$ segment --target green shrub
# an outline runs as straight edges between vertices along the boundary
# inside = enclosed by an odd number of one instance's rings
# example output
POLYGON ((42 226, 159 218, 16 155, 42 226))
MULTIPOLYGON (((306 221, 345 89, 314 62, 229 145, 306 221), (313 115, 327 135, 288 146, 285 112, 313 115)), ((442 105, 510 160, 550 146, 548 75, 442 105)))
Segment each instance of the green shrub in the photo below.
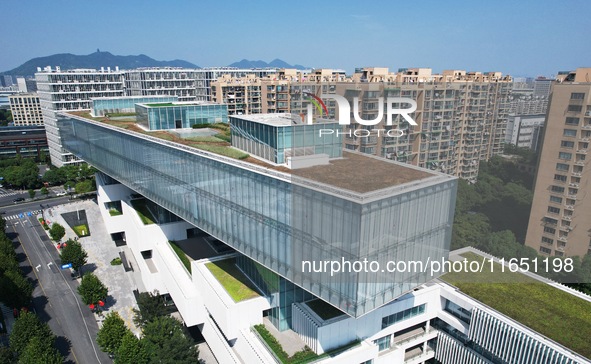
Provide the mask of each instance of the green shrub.
POLYGON ((114 266, 121 265, 122 263, 122 261, 120 257, 115 257, 117 258, 112 259, 110 263, 110 264, 114 266))

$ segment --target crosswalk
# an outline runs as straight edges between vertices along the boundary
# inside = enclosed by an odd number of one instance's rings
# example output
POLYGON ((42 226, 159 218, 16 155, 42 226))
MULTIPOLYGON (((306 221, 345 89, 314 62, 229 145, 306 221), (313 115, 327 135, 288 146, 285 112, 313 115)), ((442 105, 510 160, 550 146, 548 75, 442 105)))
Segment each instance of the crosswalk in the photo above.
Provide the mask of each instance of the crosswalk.
POLYGON ((35 211, 24 212, 17 214, 6 216, 3 218, 6 220, 15 220, 22 219, 26 218, 30 216, 35 217, 42 212, 40 211, 42 210, 33 210, 35 211))
POLYGON ((5 197, 17 195, 19 195, 23 193, 23 191, 14 191, 12 192, 0 193, 0 198, 5 197))

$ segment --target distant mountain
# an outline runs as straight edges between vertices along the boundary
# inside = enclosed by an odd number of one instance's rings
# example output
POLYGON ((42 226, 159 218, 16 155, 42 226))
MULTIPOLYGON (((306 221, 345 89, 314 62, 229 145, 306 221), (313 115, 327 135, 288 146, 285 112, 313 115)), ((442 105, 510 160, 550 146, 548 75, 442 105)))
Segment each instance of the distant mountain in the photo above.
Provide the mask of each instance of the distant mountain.
POLYGON ((88 55, 76 55, 67 53, 35 58, 28 61, 16 68, 2 73, 7 75, 32 76, 37 72, 37 67, 44 67, 49 66, 53 67, 58 66, 63 70, 82 68, 99 69, 102 67, 111 67, 112 70, 117 66, 121 69, 133 69, 143 67, 171 67, 200 68, 194 64, 183 60, 159 61, 153 59, 143 54, 138 55, 122 56, 114 55, 109 52, 102 52, 98 51, 88 55))
POLYGON ((229 67, 246 68, 244 69, 257 68, 293 68, 302 70, 310 68, 300 65, 291 65, 284 61, 279 59, 275 59, 268 63, 264 61, 260 60, 255 60, 257 61, 244 59, 243 60, 230 64, 229 67))

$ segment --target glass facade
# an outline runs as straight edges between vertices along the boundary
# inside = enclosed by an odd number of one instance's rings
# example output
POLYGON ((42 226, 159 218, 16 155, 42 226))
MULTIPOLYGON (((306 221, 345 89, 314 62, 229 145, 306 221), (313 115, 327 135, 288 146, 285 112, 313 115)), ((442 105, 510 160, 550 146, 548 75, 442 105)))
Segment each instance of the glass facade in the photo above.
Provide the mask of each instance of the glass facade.
POLYGON ((237 264, 242 270, 265 294, 270 300, 271 308, 269 314, 269 318, 273 325, 281 331, 291 328, 292 309, 291 304, 298 302, 303 302, 314 298, 314 296, 291 282, 266 268, 260 264, 243 255, 238 257, 237 264))
POLYGON ((353 272, 334 275, 303 270, 303 261, 334 260, 376 260, 385 267, 387 261, 440 259, 448 254, 457 180, 448 176, 436 176, 422 182, 393 187, 392 191, 380 190, 373 194, 359 194, 324 185, 327 191, 307 184, 308 180, 294 181, 290 175, 107 125, 68 115, 60 118, 59 125, 65 147, 113 178, 215 237, 274 272, 355 317, 375 309, 434 277, 427 270, 423 273, 409 273, 353 272))
POLYGON ((98 98, 92 99, 92 108, 94 116, 104 116, 105 114, 120 113, 135 113, 135 103, 166 102, 174 102, 178 101, 178 96, 142 96, 140 97, 126 97, 98 98))
POLYGON ((158 104, 135 104, 135 110, 137 117, 137 122, 149 130, 161 130, 183 128, 190 128, 196 124, 228 123, 228 110, 226 105, 212 104, 171 104, 161 104, 159 107, 158 104))
POLYGON ((309 125, 305 124, 283 125, 271 125, 246 119, 239 116, 230 116, 230 121, 232 133, 232 146, 277 164, 282 164, 286 162, 286 157, 294 155, 299 156, 317 154, 326 154, 331 158, 342 157, 342 138, 337 137, 337 131, 341 131, 343 127, 336 123, 321 123, 309 125), (325 130, 321 135, 320 130, 325 130))
POLYGON ((417 306, 401 311, 397 313, 386 316, 382 318, 382 329, 397 323, 416 316, 425 313, 425 304, 420 304, 422 305, 417 306))

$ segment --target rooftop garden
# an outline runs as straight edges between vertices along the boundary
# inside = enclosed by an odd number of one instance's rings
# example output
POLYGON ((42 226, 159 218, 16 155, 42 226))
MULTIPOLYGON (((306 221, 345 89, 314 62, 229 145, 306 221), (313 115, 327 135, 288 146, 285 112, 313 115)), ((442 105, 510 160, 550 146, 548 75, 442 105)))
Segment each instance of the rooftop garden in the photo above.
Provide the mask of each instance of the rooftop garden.
POLYGON ((130 201, 133 208, 135 209, 143 224, 146 225, 154 224, 156 220, 152 213, 149 209, 147 205, 147 200, 143 198, 141 199, 135 199, 130 201))
POLYGON ((320 299, 315 299, 304 303, 308 306, 308 307, 318 315, 322 320, 327 320, 343 315, 344 313, 338 309, 320 299))
POLYGON ((207 263, 205 265, 224 288, 236 303, 260 296, 255 286, 238 268, 235 263, 235 258, 226 259, 207 263))
MULTIPOLYGON (((500 264, 494 263, 493 268, 494 274, 490 269, 490 264, 486 264, 481 273, 446 273, 441 279, 457 287, 466 294, 539 333, 586 357, 591 359, 591 346, 588 341, 591 336, 591 303, 561 290, 519 273, 508 272, 506 268, 502 274, 500 264)), ((465 253, 461 255, 470 261, 476 260, 482 263, 482 257, 473 253, 465 253)))
POLYGON ((218 130, 218 134, 212 137, 214 138, 204 137, 183 138, 165 130, 153 131, 147 131, 138 126, 136 122, 131 120, 114 120, 104 117, 92 117, 89 112, 80 111, 70 113, 84 118, 108 124, 116 127, 159 138, 165 140, 207 151, 231 158, 245 160, 258 164, 262 163, 256 159, 251 157, 246 153, 238 150, 231 147, 230 138, 230 129, 229 125, 222 123, 208 124, 203 124, 210 128, 218 130))
POLYGON ((170 246, 177 255, 189 273, 192 273, 191 265, 191 261, 189 258, 180 247, 177 243, 173 241, 169 241, 170 246))
POLYGON ((335 356, 360 344, 360 341, 355 341, 320 355, 316 354, 307 346, 302 350, 295 353, 291 356, 287 354, 279 342, 263 324, 260 324, 253 327, 255 331, 280 362, 284 364, 303 364, 335 356))

